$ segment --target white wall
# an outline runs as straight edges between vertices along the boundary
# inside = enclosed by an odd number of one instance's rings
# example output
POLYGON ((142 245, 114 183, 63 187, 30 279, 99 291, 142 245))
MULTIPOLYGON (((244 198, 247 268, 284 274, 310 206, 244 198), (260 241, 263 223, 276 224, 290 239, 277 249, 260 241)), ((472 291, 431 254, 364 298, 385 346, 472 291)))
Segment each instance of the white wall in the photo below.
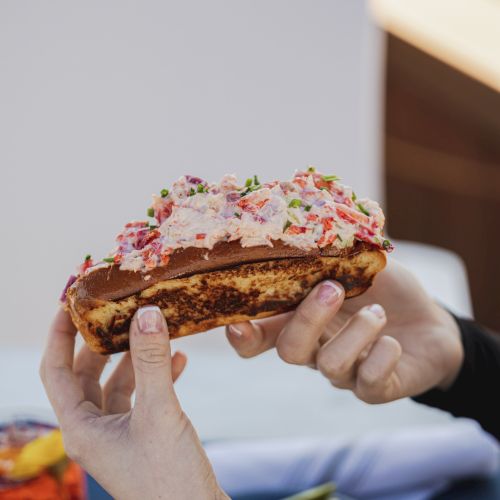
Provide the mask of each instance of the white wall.
POLYGON ((1 344, 41 344, 67 275, 88 251, 100 257, 112 247, 114 235, 128 219, 142 217, 151 195, 185 172, 215 180, 228 171, 244 177, 255 172, 262 178, 285 177, 309 163, 341 176, 360 193, 379 197, 378 159, 380 35, 371 24, 363 0, 267 0, 87 1, 83 2, 4 0, 0 2, 0 213, 2 217, 0 303, 2 317, 1 344))

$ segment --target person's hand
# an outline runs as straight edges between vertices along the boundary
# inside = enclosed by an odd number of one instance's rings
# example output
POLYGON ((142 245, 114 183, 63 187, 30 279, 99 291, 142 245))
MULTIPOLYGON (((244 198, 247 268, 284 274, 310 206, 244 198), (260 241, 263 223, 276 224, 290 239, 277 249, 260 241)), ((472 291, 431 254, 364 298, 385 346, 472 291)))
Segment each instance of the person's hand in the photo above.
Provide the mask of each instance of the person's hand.
POLYGON ((130 328, 130 353, 125 354, 102 389, 99 380, 108 357, 94 353, 85 345, 74 360, 75 329, 68 314, 60 310, 54 319, 40 369, 40 374, 48 396, 58 418, 68 456, 79 463, 115 498, 121 499, 204 499, 227 498, 218 486, 213 471, 194 429, 179 405, 172 383, 184 369, 186 358, 181 352, 171 356, 167 324, 157 307, 145 307, 136 313, 130 328), (136 392, 135 405, 131 408, 131 397, 135 387, 136 392))
POLYGON ((463 350, 457 325, 453 318, 427 295, 412 274, 399 264, 389 259, 387 267, 375 278, 373 286, 361 296, 344 301, 344 291, 340 284, 328 280, 316 286, 295 311, 263 320, 235 324, 227 327, 227 335, 231 344, 242 357, 252 357, 274 347, 282 359, 289 363, 315 367, 337 387, 351 390, 362 400, 369 403, 382 403, 404 397, 417 395, 433 387, 447 388, 457 376, 463 360, 463 350))

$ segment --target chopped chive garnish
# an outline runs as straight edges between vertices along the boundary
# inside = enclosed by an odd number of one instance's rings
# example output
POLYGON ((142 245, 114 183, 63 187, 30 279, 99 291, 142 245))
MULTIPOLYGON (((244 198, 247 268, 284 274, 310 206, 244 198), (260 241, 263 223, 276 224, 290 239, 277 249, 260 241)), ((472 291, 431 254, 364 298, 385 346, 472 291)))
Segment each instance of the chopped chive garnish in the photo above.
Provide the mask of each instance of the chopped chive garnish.
POLYGON ((190 188, 189 195, 190 196, 192 196, 196 194, 196 190, 195 192, 194 188, 190 188))
POLYGON ((329 190, 325 187, 320 187, 320 190, 327 190, 327 191, 329 190))
POLYGON ((385 239, 382 244, 384 248, 388 248, 392 246, 391 242, 389 241, 391 240, 385 239))
POLYGON ((205 190, 205 186, 204 188, 203 184, 198 184, 197 188, 197 192, 199 193, 203 193, 205 190))
POLYGON ((354 191, 352 194, 352 200, 354 203, 357 199, 357 197, 354 191))
POLYGON ((313 205, 306 205, 304 209, 307 213, 308 212, 311 210, 312 206, 313 205))
POLYGON ((337 176, 335 175, 328 175, 326 176, 322 176, 322 179, 327 182, 336 181, 341 179, 337 176))
POLYGON ((339 234, 337 234, 337 238, 342 242, 343 242, 343 240, 339 234))
POLYGON ((162 198, 164 198, 168 196, 169 192, 169 190, 167 189, 162 189, 160 193, 162 198))
POLYGON ((293 223, 289 220, 288 219, 283 228, 283 232, 287 232, 286 231, 292 224, 293 223))
POLYGON ((254 175, 253 179, 249 178, 246 180, 245 185, 242 192, 240 192, 240 196, 242 197, 248 194, 261 188, 262 187, 256 175, 254 175))
POLYGON ((159 226, 157 225, 151 224, 150 223, 149 228, 151 231, 158 228, 159 226))
POLYGON ((310 165, 307 169, 308 172, 313 173, 316 171, 315 167, 311 166, 310 165))
POLYGON ((84 260, 87 261, 91 259, 91 255, 89 254, 86 255, 84 260))
POLYGON ((112 263, 114 262, 114 258, 112 257, 105 257, 107 258, 103 258, 103 261, 108 263, 112 263))
POLYGON ((155 213, 154 214, 154 210, 151 206, 147 211, 147 215, 150 217, 154 217, 155 213))
POLYGON ((370 214, 367 210, 362 204, 358 203, 356 205, 360 211, 364 214, 368 216, 370 216, 370 214))
POLYGON ((302 202, 300 199, 292 199, 289 204, 288 206, 292 208, 296 208, 301 206, 302 202))
POLYGON ((234 212, 234 216, 238 218, 241 218, 241 214, 240 214, 236 212, 234 212))

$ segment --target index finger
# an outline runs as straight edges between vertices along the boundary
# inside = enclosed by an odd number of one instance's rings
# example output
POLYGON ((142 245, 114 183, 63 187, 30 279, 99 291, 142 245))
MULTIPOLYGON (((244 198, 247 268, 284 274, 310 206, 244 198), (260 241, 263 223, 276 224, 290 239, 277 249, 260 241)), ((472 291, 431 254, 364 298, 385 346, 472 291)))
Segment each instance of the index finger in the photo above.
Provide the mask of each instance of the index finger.
POLYGON ((276 341, 280 332, 293 313, 287 312, 273 317, 257 320, 238 323, 230 325, 226 328, 226 335, 230 343, 240 356, 244 358, 248 358, 256 356, 270 349, 275 347, 276 341))
POLYGON ((46 346, 40 367, 40 375, 49 399, 58 419, 62 423, 84 400, 83 391, 72 371, 73 363, 76 330, 68 313, 60 309, 57 313, 50 328, 46 346))
POLYGON ((344 289, 339 283, 327 280, 318 284, 300 304, 295 311, 290 321, 285 325, 276 342, 278 353, 283 360, 289 363, 303 365, 315 363, 315 354, 319 346, 319 340, 329 322, 331 321, 342 305, 344 298, 344 289))

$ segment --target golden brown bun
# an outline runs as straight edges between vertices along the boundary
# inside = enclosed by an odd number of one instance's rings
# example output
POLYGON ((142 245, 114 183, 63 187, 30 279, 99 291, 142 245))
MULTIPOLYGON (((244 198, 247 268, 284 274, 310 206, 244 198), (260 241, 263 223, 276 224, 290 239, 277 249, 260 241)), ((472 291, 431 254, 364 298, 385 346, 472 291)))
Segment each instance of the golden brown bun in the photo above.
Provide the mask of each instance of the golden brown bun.
MULTIPOLYGON (((67 291, 67 306, 75 324, 92 350, 105 355, 129 349, 128 331, 132 317, 138 308, 147 305, 157 305, 162 311, 168 323, 171 338, 181 337, 240 321, 268 317, 294 309, 316 284, 326 279, 338 280, 345 287, 347 297, 353 297, 362 293, 370 286, 375 275, 385 267, 386 259, 384 252, 373 246, 358 242, 353 248, 336 256, 325 256, 317 253, 306 256, 283 258, 274 258, 236 265, 230 267, 161 280, 142 281, 142 286, 136 286, 133 292, 121 297, 115 292, 116 298, 109 298, 109 292, 104 293, 96 287, 92 272, 83 276, 67 291)), ((114 268, 113 273, 125 273, 114 268)))

